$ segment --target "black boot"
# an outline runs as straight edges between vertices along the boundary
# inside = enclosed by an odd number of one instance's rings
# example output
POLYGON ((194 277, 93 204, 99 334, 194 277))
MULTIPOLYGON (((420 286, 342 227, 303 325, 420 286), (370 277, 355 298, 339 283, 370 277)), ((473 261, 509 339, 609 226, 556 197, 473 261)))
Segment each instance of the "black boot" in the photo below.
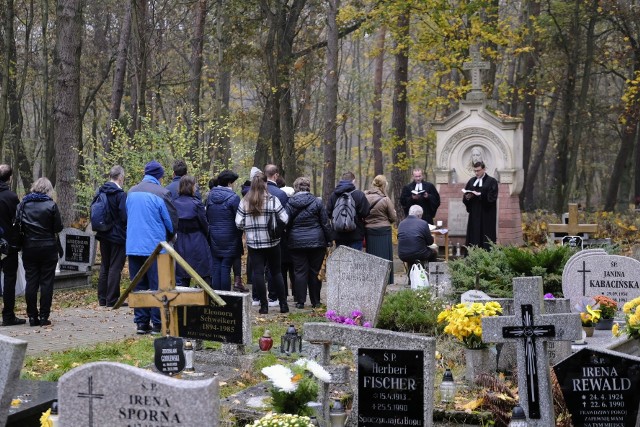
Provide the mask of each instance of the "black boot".
POLYGON ((265 303, 261 303, 260 305, 259 314, 268 314, 268 304, 265 303))
POLYGON ((51 321, 46 317, 41 317, 40 320, 40 326, 46 326, 51 325, 51 321))
POLYGON ((289 308, 287 302, 283 302, 285 303, 280 303, 280 313, 287 313, 289 312, 289 308))
POLYGON ((29 317, 29 324, 31 327, 40 326, 40 320, 36 317, 29 317))

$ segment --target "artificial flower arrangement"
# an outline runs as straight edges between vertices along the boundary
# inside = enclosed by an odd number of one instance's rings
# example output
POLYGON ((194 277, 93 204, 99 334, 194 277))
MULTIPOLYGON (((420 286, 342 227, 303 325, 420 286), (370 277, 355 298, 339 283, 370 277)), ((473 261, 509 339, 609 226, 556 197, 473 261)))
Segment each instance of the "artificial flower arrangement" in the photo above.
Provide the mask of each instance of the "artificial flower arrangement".
POLYGON ((352 311, 350 317, 338 315, 335 310, 328 310, 325 314, 326 318, 334 322, 349 325, 354 325, 366 327, 372 327, 371 323, 367 321, 363 322, 363 314, 361 311, 357 310, 352 311))
POLYGON ((592 299, 583 300, 583 301, 575 306, 576 310, 580 312, 581 323, 583 327, 590 327, 594 326, 600 320, 601 316, 601 311, 596 304, 596 300, 592 299))
POLYGON ((623 314, 624 312, 626 322, 621 331, 618 323, 615 323, 612 328, 612 334, 615 336, 620 336, 623 332, 627 334, 629 338, 640 339, 640 296, 623 305, 623 314))
POLYGON ((617 302, 609 297, 603 295, 599 295, 594 298, 595 302, 597 303, 601 312, 601 319, 613 319, 616 313, 617 309, 617 302))
POLYGON ((254 421, 255 422, 249 426, 253 427, 314 427, 309 417, 290 414, 281 414, 271 413, 258 420, 254 421))
POLYGON ((326 383, 331 381, 331 375, 321 366, 317 362, 305 358, 301 358, 291 365, 287 366, 279 364, 263 368, 262 373, 271 381, 272 385, 270 392, 272 399, 272 406, 275 412, 298 415, 310 415, 314 412, 307 404, 317 398, 319 388, 315 378, 316 378, 326 383), (306 375, 306 371, 310 372, 312 376, 306 375))
POLYGON ((486 303, 461 303, 446 309, 439 314, 437 319, 438 323, 447 322, 444 332, 453 336, 470 349, 477 349, 486 348, 488 345, 482 341, 482 326, 481 319, 485 317, 499 316, 502 312, 502 306, 497 302, 491 301, 486 303))

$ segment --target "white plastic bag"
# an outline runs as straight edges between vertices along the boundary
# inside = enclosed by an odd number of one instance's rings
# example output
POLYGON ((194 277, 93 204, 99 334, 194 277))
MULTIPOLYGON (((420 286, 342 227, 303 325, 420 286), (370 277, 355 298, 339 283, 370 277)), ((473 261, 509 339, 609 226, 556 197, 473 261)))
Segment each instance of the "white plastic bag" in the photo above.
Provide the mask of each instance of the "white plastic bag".
POLYGON ((429 286, 429 282, 428 275, 426 271, 423 266, 419 263, 415 263, 411 268, 409 276, 410 279, 411 289, 414 290, 429 286))
POLYGON ((17 280, 16 281, 16 297, 21 296, 25 294, 26 285, 25 272, 22 259, 22 254, 20 251, 18 258, 17 280))

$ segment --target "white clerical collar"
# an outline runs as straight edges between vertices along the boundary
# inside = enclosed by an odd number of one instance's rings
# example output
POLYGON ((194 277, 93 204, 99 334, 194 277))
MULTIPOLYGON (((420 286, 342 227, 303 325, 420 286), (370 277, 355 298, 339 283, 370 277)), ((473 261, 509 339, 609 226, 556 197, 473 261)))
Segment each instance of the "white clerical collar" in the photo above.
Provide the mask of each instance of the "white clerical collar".
POLYGON ((422 189, 422 182, 418 182, 420 183, 416 183, 415 190, 418 191, 422 191, 423 187, 422 189))
POLYGON ((483 183, 483 179, 486 174, 482 174, 484 175, 478 178, 477 178, 473 185, 475 187, 482 187, 483 183))

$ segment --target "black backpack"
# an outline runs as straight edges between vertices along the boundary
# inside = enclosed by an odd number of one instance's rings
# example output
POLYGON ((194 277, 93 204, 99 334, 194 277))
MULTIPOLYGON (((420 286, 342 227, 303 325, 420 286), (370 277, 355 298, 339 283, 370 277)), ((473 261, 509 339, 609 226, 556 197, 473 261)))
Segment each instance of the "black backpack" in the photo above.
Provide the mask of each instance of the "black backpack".
POLYGON ((105 232, 111 230, 114 222, 108 198, 106 193, 102 191, 99 191, 92 201, 90 209, 90 216, 92 228, 94 231, 105 232))
POLYGON ((356 209, 355 202, 352 196, 352 192, 346 192, 338 196, 332 214, 332 221, 333 229, 337 232, 342 233, 354 231, 356 228, 356 224, 355 220, 356 216, 356 209))

